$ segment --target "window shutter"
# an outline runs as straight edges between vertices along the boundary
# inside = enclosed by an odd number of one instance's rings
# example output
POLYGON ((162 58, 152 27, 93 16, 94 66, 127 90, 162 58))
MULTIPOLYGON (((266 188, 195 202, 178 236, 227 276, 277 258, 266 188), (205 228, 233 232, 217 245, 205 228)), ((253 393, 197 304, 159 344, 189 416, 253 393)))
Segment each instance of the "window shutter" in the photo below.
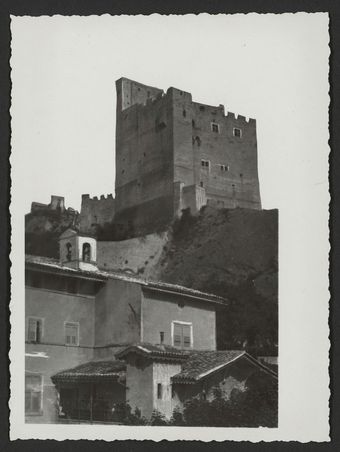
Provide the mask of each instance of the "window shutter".
POLYGON ((38 320, 30 318, 28 322, 28 341, 32 341, 35 342, 36 340, 37 321, 38 320))
POLYGON ((78 343, 78 326, 77 324, 67 323, 65 325, 65 341, 66 345, 77 345, 78 343))
POLYGON ((191 329, 190 325, 182 325, 183 331, 183 346, 186 348, 190 348, 191 346, 191 329))
POLYGON ((182 343, 182 330, 181 325, 175 323, 174 326, 174 346, 177 347, 181 347, 182 343))

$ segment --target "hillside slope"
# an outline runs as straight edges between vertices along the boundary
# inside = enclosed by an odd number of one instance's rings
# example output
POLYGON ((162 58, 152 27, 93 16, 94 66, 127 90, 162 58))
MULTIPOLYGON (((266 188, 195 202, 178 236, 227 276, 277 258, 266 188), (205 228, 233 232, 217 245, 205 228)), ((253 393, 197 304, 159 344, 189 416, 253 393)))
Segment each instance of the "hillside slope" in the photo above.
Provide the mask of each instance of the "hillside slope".
POLYGON ((277 345, 278 311, 278 210, 260 211, 246 209, 220 210, 204 208, 199 216, 193 217, 187 214, 174 224, 172 241, 164 252, 157 277, 162 280, 221 295, 229 300, 228 309, 218 314, 218 348, 245 347, 251 352, 256 348, 256 353, 276 353, 277 345))

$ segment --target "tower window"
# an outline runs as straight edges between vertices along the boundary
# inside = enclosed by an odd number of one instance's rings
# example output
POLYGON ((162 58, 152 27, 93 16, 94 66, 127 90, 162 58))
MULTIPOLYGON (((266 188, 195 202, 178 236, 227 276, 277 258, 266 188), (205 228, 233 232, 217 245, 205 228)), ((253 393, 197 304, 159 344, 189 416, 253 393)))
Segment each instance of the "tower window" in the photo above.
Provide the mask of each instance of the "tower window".
POLYGON ((164 332, 160 332, 160 344, 163 344, 164 343, 164 339, 165 335, 164 332))
POLYGON ((224 172, 230 171, 229 170, 229 165, 222 165, 221 163, 220 168, 220 170, 224 172))
POLYGON ((163 384, 159 383, 157 385, 157 399, 162 399, 162 385, 163 384))
POLYGON ((242 129, 238 128, 233 128, 233 136, 240 138, 242 137, 242 129))
POLYGON ((186 111, 184 108, 182 113, 184 118, 186 117, 186 111))
POLYGON ((85 243, 83 244, 82 253, 82 258, 84 262, 90 262, 91 260, 91 245, 89 243, 85 243))
POLYGON ((203 160, 202 158, 201 162, 201 166, 205 168, 209 168, 210 166, 210 161, 208 160, 203 160))
POLYGON ((215 123, 211 123, 211 128, 214 133, 219 133, 219 124, 215 123))
POLYGON ((203 181, 200 181, 200 187, 203 187, 204 186, 203 181))

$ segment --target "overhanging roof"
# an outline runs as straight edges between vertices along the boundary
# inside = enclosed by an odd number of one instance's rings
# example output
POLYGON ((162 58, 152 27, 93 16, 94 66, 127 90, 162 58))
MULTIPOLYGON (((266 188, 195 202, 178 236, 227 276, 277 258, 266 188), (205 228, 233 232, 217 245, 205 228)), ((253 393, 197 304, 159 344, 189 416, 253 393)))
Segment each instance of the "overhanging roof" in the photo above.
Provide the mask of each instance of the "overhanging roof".
POLYGON ((144 289, 171 294, 179 294, 186 297, 198 299, 207 302, 209 302, 224 306, 228 305, 228 301, 224 298, 215 295, 179 285, 158 281, 147 280, 117 272, 106 271, 98 269, 92 270, 85 270, 73 268, 60 264, 59 260, 40 256, 25 255, 26 269, 34 269, 44 272, 67 275, 85 279, 100 281, 105 281, 109 279, 115 279, 140 284, 144 289))
POLYGON ((105 360, 101 361, 91 361, 80 365, 73 368, 61 371, 51 377, 53 384, 65 382, 69 383, 76 382, 91 382, 114 381, 125 379, 126 369, 126 365, 124 362, 117 360, 105 360))

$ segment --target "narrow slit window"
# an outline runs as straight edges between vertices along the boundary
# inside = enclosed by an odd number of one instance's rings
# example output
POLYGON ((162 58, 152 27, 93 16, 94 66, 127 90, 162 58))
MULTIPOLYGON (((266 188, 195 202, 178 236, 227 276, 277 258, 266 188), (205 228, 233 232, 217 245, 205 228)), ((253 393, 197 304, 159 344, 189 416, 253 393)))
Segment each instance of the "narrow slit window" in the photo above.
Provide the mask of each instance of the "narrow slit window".
POLYGON ((163 384, 159 383, 157 385, 157 399, 162 399, 162 385, 163 384))

